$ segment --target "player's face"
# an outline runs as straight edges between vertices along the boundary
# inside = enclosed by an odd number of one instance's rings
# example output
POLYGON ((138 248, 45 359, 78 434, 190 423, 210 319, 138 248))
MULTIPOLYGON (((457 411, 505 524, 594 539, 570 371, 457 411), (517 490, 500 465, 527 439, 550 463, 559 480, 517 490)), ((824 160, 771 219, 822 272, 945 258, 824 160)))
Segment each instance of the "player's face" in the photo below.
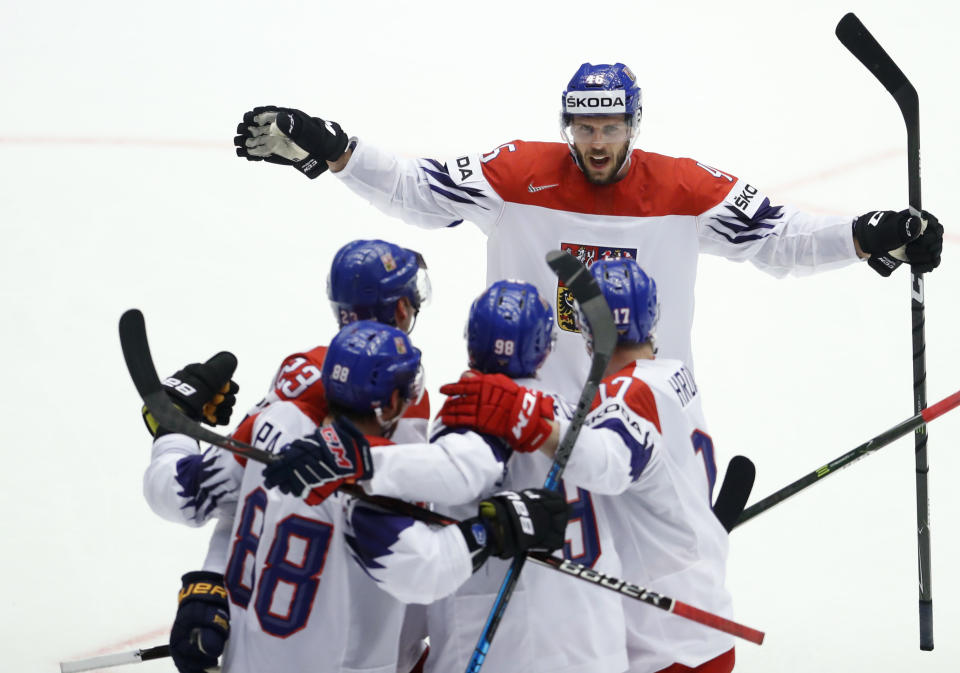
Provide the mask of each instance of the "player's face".
POLYGON ((624 119, 606 116, 574 116, 570 126, 570 133, 573 139, 574 147, 588 180, 595 184, 608 184, 618 179, 618 172, 625 160, 630 141, 630 127, 624 119))

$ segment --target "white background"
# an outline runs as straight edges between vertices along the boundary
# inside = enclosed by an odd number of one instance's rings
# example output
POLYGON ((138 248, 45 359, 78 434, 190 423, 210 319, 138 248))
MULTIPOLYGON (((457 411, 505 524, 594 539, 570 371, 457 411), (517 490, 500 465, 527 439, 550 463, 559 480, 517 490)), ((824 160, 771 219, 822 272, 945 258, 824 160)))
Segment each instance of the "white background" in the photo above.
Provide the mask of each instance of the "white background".
MULTIPOLYGON (((748 179, 774 198, 820 213, 854 213, 906 206, 905 133, 893 100, 833 36, 834 25, 846 11, 855 10, 920 91, 924 202, 948 227, 944 266, 927 279, 928 396, 931 403, 960 388, 954 291, 957 286, 956 34, 960 10, 951 2, 620 2, 249 2, 57 2, 5 3, 0 29, 0 345, 0 443, 8 457, 0 479, 3 670, 54 671, 61 660, 163 643, 174 613, 180 574, 199 565, 208 533, 169 525, 151 514, 139 491, 150 448, 115 334, 120 313, 133 305, 143 310, 161 374, 226 348, 239 355, 240 408, 257 401, 283 355, 329 341, 335 326, 324 292, 332 252, 351 238, 386 237, 422 251, 428 260, 436 292, 413 337, 424 352, 431 390, 456 377, 466 360, 461 332, 469 300, 483 288, 484 240, 472 225, 429 233, 386 219, 328 175, 311 182, 290 169, 235 159, 230 139, 243 111, 262 104, 290 105, 342 123, 347 132, 413 157, 484 151, 510 139, 556 140, 560 91, 580 62, 626 62, 638 75, 645 101, 640 148, 691 157, 748 179)), ((952 671, 960 658, 960 533, 957 529, 958 412, 931 426, 930 473, 936 651, 918 651, 913 439, 902 439, 733 533, 728 577, 739 620, 768 631, 764 646, 738 645, 738 671, 952 671)), ((746 265, 705 257, 700 268, 694 340, 698 375, 721 461, 743 452, 758 464, 755 498, 769 493, 912 415, 909 283, 905 268, 886 281, 862 265, 815 278, 775 280, 746 265)), ((168 661, 141 664, 144 672, 174 670, 168 661)))

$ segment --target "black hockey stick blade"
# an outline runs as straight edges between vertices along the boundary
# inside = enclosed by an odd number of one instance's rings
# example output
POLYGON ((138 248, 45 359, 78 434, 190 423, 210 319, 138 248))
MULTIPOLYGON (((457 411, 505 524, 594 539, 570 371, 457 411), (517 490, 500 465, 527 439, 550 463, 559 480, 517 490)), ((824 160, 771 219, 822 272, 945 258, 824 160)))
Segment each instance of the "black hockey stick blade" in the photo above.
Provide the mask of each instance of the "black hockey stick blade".
POLYGON ((183 434, 220 447, 258 462, 267 463, 274 461, 275 457, 270 453, 209 430, 186 416, 174 405, 164 390, 155 368, 147 339, 143 313, 137 309, 130 309, 121 316, 119 323, 119 336, 128 371, 140 397, 159 425, 172 432, 183 434))
POLYGON ((909 205, 917 211, 921 210, 919 139, 919 103, 917 91, 903 72, 854 13, 848 13, 841 19, 836 28, 836 34, 841 43, 864 65, 894 98, 901 112, 906 126, 908 150, 908 195, 909 205))
POLYGON ((854 13, 848 13, 838 22, 835 33, 840 41, 880 82, 897 101, 912 101, 917 105, 917 94, 915 89, 901 70, 854 13))
POLYGON ((713 512, 728 533, 733 529, 740 517, 750 496, 755 479, 756 471, 755 466, 749 458, 738 454, 730 460, 719 492, 713 507, 713 512))

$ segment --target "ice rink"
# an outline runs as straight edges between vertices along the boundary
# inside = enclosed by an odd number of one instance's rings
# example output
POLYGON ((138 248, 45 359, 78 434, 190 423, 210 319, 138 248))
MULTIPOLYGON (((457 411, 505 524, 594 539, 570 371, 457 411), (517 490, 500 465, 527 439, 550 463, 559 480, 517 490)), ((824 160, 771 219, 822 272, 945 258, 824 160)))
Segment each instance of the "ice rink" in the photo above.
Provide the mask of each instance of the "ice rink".
MULTIPOLYGON (((435 292, 412 337, 424 354, 430 392, 457 376, 466 362, 462 331, 470 299, 484 288, 484 237, 470 224, 433 233, 387 219, 328 174, 311 182, 291 169, 237 160, 230 140, 243 112, 259 104, 289 105, 341 123, 347 132, 407 155, 442 157, 487 150, 512 139, 556 140, 560 91, 580 62, 626 62, 637 74, 645 96, 639 148, 691 157, 750 180, 773 198, 815 212, 852 214, 906 206, 905 132, 895 102, 833 36, 834 25, 846 11, 855 11, 910 78, 920 93, 924 204, 946 225, 945 264, 926 279, 928 400, 933 403, 960 388, 958 233, 957 37, 960 8, 947 0, 848 2, 517 2, 145 2, 5 2, 0 32, 0 85, 4 100, 0 138, 0 408, 0 442, 10 459, 0 478, 3 548, 0 671, 55 672, 59 661, 166 642, 182 573, 201 564, 208 531, 177 527, 153 516, 140 494, 150 446, 118 346, 117 319, 130 306, 143 310, 160 374, 228 348, 239 356, 240 409, 259 399, 283 355, 329 341, 335 324, 325 296, 325 278, 334 250, 352 238, 388 238, 425 253, 435 292)), ((960 491, 952 479, 960 469, 960 410, 931 425, 929 445, 935 651, 919 651, 913 439, 902 439, 733 532, 728 576, 738 620, 767 631, 766 644, 737 646, 738 671, 956 671, 960 663, 960 491)), ((813 278, 774 279, 749 266, 704 256, 699 274, 694 342, 697 373, 721 463, 742 452, 758 465, 755 501, 912 415, 909 288, 906 268, 883 280, 863 264, 813 278)), ((174 671, 168 659, 115 671, 174 671)))

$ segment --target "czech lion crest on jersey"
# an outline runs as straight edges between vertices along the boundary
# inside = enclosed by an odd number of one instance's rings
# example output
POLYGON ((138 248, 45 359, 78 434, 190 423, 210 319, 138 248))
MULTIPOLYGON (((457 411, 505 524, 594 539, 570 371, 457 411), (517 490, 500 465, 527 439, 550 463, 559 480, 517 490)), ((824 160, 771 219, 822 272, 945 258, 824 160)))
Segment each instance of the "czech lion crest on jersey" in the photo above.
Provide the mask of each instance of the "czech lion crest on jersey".
MULTIPOLYGON (((589 269, 595 261, 624 257, 632 259, 636 259, 637 248, 611 247, 584 244, 561 242, 560 248, 574 256, 589 269)), ((570 291, 562 282, 558 280, 556 307, 557 322, 560 329, 570 332, 579 332, 576 322, 573 297, 570 291)))

